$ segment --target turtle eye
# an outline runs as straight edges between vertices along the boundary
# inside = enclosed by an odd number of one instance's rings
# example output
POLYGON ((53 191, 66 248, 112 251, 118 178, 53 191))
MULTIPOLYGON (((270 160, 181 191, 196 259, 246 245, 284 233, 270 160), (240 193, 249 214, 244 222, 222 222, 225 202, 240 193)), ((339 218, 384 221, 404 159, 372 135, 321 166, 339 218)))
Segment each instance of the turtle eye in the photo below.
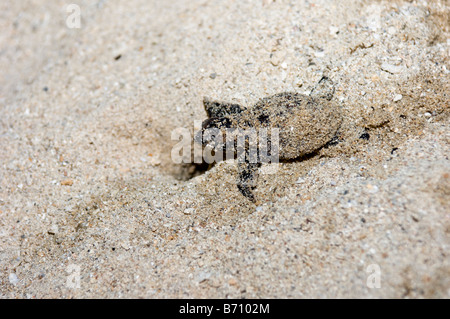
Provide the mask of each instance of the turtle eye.
POLYGON ((221 126, 221 118, 214 117, 210 117, 212 118, 209 118, 204 121, 203 120, 202 127, 203 129, 212 128, 217 128, 221 126))

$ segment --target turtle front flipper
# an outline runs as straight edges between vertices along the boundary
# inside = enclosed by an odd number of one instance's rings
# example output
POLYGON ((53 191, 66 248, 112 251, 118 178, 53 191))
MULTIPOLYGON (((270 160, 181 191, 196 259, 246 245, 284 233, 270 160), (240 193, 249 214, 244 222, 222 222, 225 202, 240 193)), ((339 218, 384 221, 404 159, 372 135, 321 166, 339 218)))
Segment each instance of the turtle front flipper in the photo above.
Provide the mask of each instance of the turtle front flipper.
POLYGON ((253 191, 256 187, 257 183, 258 171, 259 166, 260 168, 260 163, 238 162, 238 175, 237 186, 242 195, 249 199, 250 201, 255 202, 255 197, 253 191))
POLYGON ((228 103, 224 102, 214 101, 206 97, 204 97, 203 102, 205 110, 207 113, 208 117, 215 117, 220 118, 235 114, 241 113, 244 109, 243 107, 237 104, 228 103))

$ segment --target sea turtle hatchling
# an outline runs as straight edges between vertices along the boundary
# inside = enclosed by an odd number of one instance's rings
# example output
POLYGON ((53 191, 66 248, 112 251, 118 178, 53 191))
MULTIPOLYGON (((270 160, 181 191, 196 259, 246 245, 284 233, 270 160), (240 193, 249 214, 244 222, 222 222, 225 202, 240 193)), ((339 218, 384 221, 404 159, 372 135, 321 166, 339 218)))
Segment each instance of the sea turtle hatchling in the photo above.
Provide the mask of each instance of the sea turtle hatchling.
MULTIPOLYGON (((234 129, 244 130, 266 128, 266 129, 277 128, 279 133, 278 156, 280 160, 294 159, 314 152, 326 145, 335 137, 341 125, 342 119, 340 108, 332 99, 334 88, 330 79, 324 76, 309 95, 289 92, 280 93, 261 99, 252 107, 246 108, 237 104, 215 101, 204 97, 203 103, 208 117, 202 124, 202 130, 196 133, 195 140, 205 146, 211 146, 217 151, 221 149, 214 137, 205 133, 210 129, 220 130, 224 141, 227 132, 234 129)), ((252 162, 248 160, 248 140, 245 149, 246 157, 244 161, 238 161, 238 175, 237 186, 242 195, 255 203, 255 198, 253 191, 256 186, 257 175, 260 162, 252 162)), ((270 135, 267 142, 270 154, 270 135)))

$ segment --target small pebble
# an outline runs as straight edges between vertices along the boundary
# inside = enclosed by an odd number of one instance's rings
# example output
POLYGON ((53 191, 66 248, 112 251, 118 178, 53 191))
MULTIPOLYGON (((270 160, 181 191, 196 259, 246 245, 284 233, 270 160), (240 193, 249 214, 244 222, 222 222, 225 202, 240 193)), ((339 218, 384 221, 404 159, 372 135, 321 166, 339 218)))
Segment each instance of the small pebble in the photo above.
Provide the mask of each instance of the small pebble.
POLYGON ((237 286, 238 282, 233 278, 232 278, 228 280, 228 284, 232 286, 237 286))
POLYGON ((339 28, 334 26, 331 26, 329 27, 330 35, 334 35, 338 33, 339 33, 339 28))
POLYGON ((68 179, 61 181, 61 185, 66 186, 72 186, 73 184, 73 180, 69 179, 68 179))
POLYGON ((397 29, 396 28, 391 26, 391 27, 388 28, 388 33, 392 35, 395 35, 397 33, 397 29))
POLYGON ((365 132, 367 133, 364 133, 358 138, 362 139, 369 140, 370 136, 369 133, 365 132))
POLYGON ((122 242, 121 245, 122 248, 126 250, 129 250, 130 249, 130 245, 126 242, 122 242))
POLYGON ((285 57, 285 52, 281 51, 274 51, 276 52, 272 52, 270 56, 270 61, 273 66, 277 66, 280 64, 281 64, 285 57))
POLYGON ((199 273, 196 277, 197 281, 200 283, 210 279, 211 275, 209 272, 203 271, 199 273))
POLYGON ((14 273, 10 273, 9 276, 9 282, 13 285, 17 285, 19 282, 19 280, 16 274, 14 273))
POLYGON ((192 215, 190 214, 194 213, 194 209, 192 208, 188 208, 184 210, 184 214, 187 215, 192 215))
POLYGON ((215 79, 217 75, 216 73, 211 73, 209 77, 212 79, 215 79))
POLYGON ((403 69, 401 66, 396 66, 391 64, 385 63, 384 62, 381 66, 381 68, 382 70, 392 74, 401 73, 403 69))
POLYGON ((298 87, 302 87, 304 83, 303 84, 303 80, 299 77, 297 77, 294 81, 294 85, 298 87))
POLYGON ((394 97, 393 101, 396 102, 401 100, 403 96, 400 94, 396 94, 394 97))
POLYGON ((377 189, 379 188, 375 185, 368 184, 367 187, 367 188, 370 194, 371 193, 377 193, 379 189, 377 189))
POLYGON ((56 235, 58 231, 58 226, 56 225, 52 225, 52 227, 46 232, 50 235, 56 235))
POLYGON ((323 51, 315 51, 314 53, 315 57, 321 58, 325 56, 325 52, 323 51))

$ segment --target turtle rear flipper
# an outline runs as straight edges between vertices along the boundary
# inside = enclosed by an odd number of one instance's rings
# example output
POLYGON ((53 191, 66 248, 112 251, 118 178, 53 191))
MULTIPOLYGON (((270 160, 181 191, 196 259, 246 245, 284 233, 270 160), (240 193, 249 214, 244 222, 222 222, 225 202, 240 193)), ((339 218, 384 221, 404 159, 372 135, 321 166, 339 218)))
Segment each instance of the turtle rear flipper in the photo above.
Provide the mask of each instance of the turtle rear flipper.
POLYGON ((205 110, 209 118, 215 117, 220 118, 235 114, 241 113, 245 108, 237 104, 222 102, 212 100, 208 99, 210 98, 204 97, 203 102, 205 110))
POLYGON ((242 195, 249 199, 250 201, 255 202, 255 197, 253 191, 256 187, 257 184, 258 170, 260 163, 254 163, 244 162, 242 163, 238 163, 238 175, 237 186, 242 195))

